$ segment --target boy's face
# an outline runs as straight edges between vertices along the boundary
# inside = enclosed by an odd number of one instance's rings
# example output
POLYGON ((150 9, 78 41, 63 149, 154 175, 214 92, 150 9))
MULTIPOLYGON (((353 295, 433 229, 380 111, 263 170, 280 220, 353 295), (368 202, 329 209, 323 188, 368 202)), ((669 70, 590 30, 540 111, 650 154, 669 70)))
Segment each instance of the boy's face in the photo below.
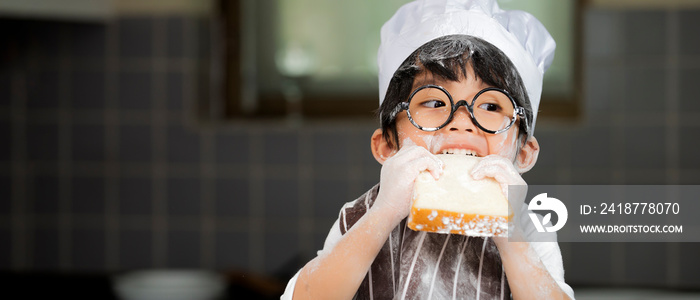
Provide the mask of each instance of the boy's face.
MULTIPOLYGON (((444 127, 436 131, 424 131, 415 127, 408 118, 406 111, 402 111, 397 115, 396 124, 400 148, 409 143, 424 147, 433 154, 452 153, 470 154, 481 157, 495 154, 514 162, 515 166, 522 172, 529 170, 535 162, 539 148, 536 140, 533 136, 523 145, 519 148, 517 143, 519 126, 517 122, 506 131, 498 134, 486 133, 474 124, 466 107, 461 106, 457 109, 452 120, 444 127)), ((476 94, 483 89, 489 87, 469 69, 466 79, 458 81, 447 81, 431 76, 422 75, 415 77, 413 89, 429 84, 435 84, 444 87, 452 96, 455 102, 465 100, 470 103, 476 94)), ((377 160, 381 163, 399 150, 373 146, 373 151, 377 160)))
MULTIPOLYGON (((407 139, 416 145, 422 146, 434 154, 466 150, 474 155, 481 157, 492 154, 496 154, 511 160, 515 159, 517 147, 518 126, 513 126, 505 132, 498 134, 486 133, 474 124, 466 107, 460 107, 454 114, 453 118, 448 125, 436 131, 429 132, 418 129, 411 123, 405 111, 397 115, 396 125, 400 143, 404 143, 407 139)), ((489 87, 480 79, 476 77, 470 68, 468 78, 457 82, 440 80, 432 76, 419 76, 414 80, 413 89, 428 84, 435 84, 444 87, 452 96, 455 102, 466 99, 469 104, 476 94, 483 89, 489 87)))

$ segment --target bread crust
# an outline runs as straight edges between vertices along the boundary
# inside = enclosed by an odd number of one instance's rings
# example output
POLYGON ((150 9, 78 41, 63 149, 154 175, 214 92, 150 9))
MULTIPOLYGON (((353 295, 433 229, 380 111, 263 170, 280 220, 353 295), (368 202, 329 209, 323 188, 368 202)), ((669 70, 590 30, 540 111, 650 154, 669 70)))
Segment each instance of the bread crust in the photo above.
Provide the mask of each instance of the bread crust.
POLYGON ((440 233, 448 233, 475 236, 507 236, 508 222, 507 218, 500 216, 492 216, 473 214, 468 214, 442 210, 438 209, 429 209, 412 207, 407 223, 409 228, 419 231, 424 231, 440 233))

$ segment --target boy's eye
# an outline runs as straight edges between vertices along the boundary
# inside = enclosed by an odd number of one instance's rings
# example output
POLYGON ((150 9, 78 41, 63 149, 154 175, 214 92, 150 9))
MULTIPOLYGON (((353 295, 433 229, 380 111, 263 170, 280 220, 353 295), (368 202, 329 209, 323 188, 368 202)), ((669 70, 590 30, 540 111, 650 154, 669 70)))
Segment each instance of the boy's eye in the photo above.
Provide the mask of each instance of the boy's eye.
POLYGON ((495 103, 483 103, 479 105, 478 108, 488 111, 492 111, 497 112, 495 111, 500 111, 501 109, 500 105, 499 105, 495 103))
POLYGON ((421 103, 421 106, 428 108, 437 108, 446 106, 445 102, 441 100, 426 100, 421 103))

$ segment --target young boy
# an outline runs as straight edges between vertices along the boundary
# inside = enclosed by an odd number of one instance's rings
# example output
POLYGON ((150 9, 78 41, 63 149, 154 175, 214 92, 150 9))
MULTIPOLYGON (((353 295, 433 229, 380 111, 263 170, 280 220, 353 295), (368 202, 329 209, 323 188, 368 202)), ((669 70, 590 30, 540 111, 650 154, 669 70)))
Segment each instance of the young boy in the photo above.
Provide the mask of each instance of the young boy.
MULTIPOLYGON (((382 166, 380 183, 358 199, 345 205, 330 232, 322 251, 290 280, 282 299, 503 299, 512 297, 516 299, 573 299, 573 290, 564 282, 561 255, 557 243, 510 242, 506 239, 420 232, 406 228, 406 218, 409 214, 414 180, 419 173, 426 170, 438 179, 443 168, 435 153, 469 153, 483 158, 470 174, 476 179, 493 176, 504 188, 510 185, 526 185, 520 175, 530 169, 536 162, 539 146, 532 134, 542 85, 542 75, 553 59, 554 43, 544 27, 532 16, 524 12, 500 10, 494 0, 420 0, 405 5, 382 27, 382 44, 379 51, 380 109, 381 128, 376 130, 371 139, 372 154, 382 166)), ((519 234, 527 236, 532 230, 524 229, 519 234)))

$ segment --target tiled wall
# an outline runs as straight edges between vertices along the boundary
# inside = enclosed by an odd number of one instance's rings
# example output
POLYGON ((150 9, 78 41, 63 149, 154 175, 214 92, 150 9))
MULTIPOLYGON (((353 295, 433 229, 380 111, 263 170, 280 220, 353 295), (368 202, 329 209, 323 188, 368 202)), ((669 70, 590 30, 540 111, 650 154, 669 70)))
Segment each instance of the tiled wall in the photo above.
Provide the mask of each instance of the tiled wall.
POLYGON ((378 182, 379 167, 367 149, 374 124, 323 124, 319 126, 289 126, 285 122, 251 125, 216 125, 198 118, 198 97, 205 97, 208 86, 202 81, 209 69, 208 22, 204 18, 178 17, 128 17, 105 25, 7 20, 0 20, 3 65, 0 71, 0 160, 0 269, 95 272, 160 267, 249 271, 269 275, 286 274, 318 249, 342 205, 378 182))
MULTIPOLYGON (((243 270, 286 277, 318 250, 342 203, 350 201, 377 182, 380 168, 369 153, 369 138, 376 124, 323 123, 289 127, 285 122, 251 125, 210 124, 197 118, 197 98, 206 96, 205 75, 208 69, 208 23, 200 18, 176 17, 125 17, 104 25, 0 20, 0 54, 0 269, 96 272, 157 267, 198 267, 222 270, 243 270)), ((524 177, 530 184, 700 184, 700 156, 696 156, 700 125, 700 95, 695 86, 700 80, 700 11, 613 11, 593 10, 586 12, 585 59, 585 114, 579 122, 540 121, 536 134, 543 149, 536 167, 524 177)), ((700 245, 692 243, 607 244, 562 243, 568 281, 575 285, 634 285, 700 288, 700 245)))

